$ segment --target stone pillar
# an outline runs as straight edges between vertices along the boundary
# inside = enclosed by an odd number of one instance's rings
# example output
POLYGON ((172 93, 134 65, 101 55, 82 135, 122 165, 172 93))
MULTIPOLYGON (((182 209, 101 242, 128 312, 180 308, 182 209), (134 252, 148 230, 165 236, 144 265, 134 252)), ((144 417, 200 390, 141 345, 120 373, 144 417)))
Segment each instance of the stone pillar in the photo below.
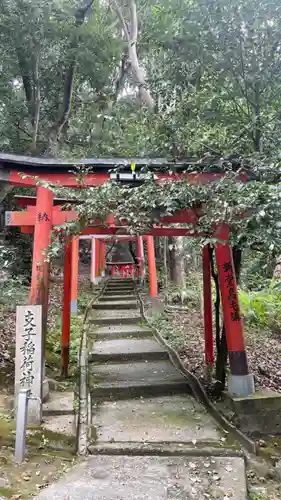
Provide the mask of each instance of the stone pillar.
POLYGON ((15 371, 15 406, 17 409, 17 400, 20 389, 26 389, 29 391, 28 405, 28 413, 27 424, 40 425, 42 420, 43 384, 43 366, 42 362, 43 352, 42 317, 42 305, 17 306, 16 319, 16 348, 15 371))

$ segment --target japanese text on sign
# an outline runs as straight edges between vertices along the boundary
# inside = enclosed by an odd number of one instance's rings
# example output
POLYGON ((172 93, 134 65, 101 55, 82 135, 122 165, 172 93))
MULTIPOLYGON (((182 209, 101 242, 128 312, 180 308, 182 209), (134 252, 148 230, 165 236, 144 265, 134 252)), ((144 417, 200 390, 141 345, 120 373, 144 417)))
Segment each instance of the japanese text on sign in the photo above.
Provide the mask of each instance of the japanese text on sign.
POLYGON ((20 380, 20 386, 26 386, 31 387, 34 381, 33 367, 34 361, 35 348, 34 337, 36 334, 36 326, 34 312, 28 309, 25 311, 24 320, 22 337, 23 339, 23 344, 20 350, 22 354, 22 361, 21 366, 22 374, 20 380))
POLYGON ((228 294, 227 299, 229 303, 231 310, 231 317, 232 321, 240 321, 240 316, 237 296, 236 289, 234 282, 234 277, 233 273, 232 264, 231 262, 226 262, 223 264, 223 268, 225 273, 225 280, 228 291, 228 294))

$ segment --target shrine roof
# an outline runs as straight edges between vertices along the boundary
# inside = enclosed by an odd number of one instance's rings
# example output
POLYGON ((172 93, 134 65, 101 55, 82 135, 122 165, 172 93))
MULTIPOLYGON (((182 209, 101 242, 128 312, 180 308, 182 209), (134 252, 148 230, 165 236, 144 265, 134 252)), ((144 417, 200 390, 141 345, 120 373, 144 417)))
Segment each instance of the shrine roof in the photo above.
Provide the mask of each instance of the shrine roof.
POLYGON ((76 169, 85 169, 89 172, 108 172, 114 169, 125 172, 130 170, 131 164, 135 163, 136 172, 146 167, 151 171, 172 170, 176 171, 191 170, 200 171, 208 169, 210 171, 216 172, 224 170, 223 165, 227 162, 233 163, 233 167, 238 164, 228 159, 209 157, 199 160, 192 157, 179 160, 161 158, 137 157, 126 158, 122 157, 106 158, 96 158, 74 159, 70 160, 57 158, 35 157, 21 155, 11 154, 0 152, 0 169, 5 170, 15 170, 24 169, 25 171, 54 173, 74 171, 76 169))

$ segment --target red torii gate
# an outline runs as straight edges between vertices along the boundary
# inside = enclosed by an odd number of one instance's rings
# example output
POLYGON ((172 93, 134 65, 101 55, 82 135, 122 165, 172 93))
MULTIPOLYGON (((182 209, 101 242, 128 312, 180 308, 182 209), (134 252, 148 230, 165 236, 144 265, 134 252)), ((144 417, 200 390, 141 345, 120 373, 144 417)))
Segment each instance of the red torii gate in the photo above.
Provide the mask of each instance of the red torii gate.
MULTIPOLYGON (((230 364, 231 375, 230 380, 230 389, 234 394, 247 395, 254 392, 253 377, 249 373, 243 334, 243 325, 239 309, 237 288, 231 248, 227 245, 229 228, 224 224, 217 229, 216 234, 223 242, 215 244, 215 252, 222 297, 223 310, 230 364)), ((48 264, 45 260, 45 252, 50 243, 52 226, 66 222, 75 216, 74 211, 63 212, 55 205, 52 192, 45 187, 39 186, 37 190, 36 206, 28 209, 26 213, 7 214, 7 222, 14 225, 19 225, 30 231, 34 226, 34 241, 32 275, 32 281, 30 299, 31 303, 42 304, 46 321, 48 298, 48 264)), ((85 174, 83 186, 75 174, 69 173, 69 169, 72 164, 55 160, 38 159, 8 155, 0 154, 3 174, 0 180, 16 185, 29 186, 36 186, 35 174, 38 180, 59 183, 64 186, 74 187, 99 186, 114 176, 108 171, 119 161, 95 160, 87 160, 87 164, 93 165, 94 172, 85 174), (95 166, 103 167, 99 172, 95 166)), ((206 363, 213 364, 212 315, 210 280, 210 264, 208 252, 204 249, 203 256, 204 290, 204 318, 206 363)), ((184 179, 190 183, 204 183, 214 181, 221 178, 224 174, 220 172, 165 173, 157 172, 155 182, 170 181, 184 179)), ((154 226, 148 236, 148 249, 154 252, 153 235, 197 235, 192 231, 183 228, 179 228, 154 226)), ((112 234, 126 234, 126 227, 113 225, 107 220, 108 227, 97 226, 84 228, 83 234, 107 235, 112 234)), ((64 283, 65 291, 70 289, 71 263, 71 242, 66 243, 65 261, 69 267, 65 271, 65 279, 64 283)), ((188 210, 160 220, 163 224, 190 222, 188 210)), ((62 344, 62 356, 65 372, 67 364, 69 345, 62 344)), ((124 160, 123 165, 129 166, 133 160, 140 167, 147 164, 146 160, 133 159, 129 161, 124 160)), ((132 182, 141 178, 141 174, 126 174, 126 181, 129 175, 132 182)), ((150 261, 151 274, 155 274, 155 258, 150 261)), ((195 211, 191 210, 193 218, 197 218, 195 211)), ((239 180, 247 180, 246 176, 242 175, 239 180)), ((114 175, 122 179, 122 174, 116 173, 114 175)), ((167 161, 162 161, 161 165, 167 165, 167 161)), ((183 161, 180 166, 187 165, 183 161)), ((157 167, 156 162, 151 168, 157 167)))

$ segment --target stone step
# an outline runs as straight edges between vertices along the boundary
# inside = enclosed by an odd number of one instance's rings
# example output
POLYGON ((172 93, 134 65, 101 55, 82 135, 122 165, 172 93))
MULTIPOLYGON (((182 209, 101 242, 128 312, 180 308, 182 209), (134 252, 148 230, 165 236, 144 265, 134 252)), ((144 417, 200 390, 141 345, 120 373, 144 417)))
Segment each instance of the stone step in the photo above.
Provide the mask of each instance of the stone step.
POLYGON ((92 424, 96 430, 96 444, 103 443, 121 442, 148 443, 189 443, 193 449, 192 440, 196 440, 196 446, 209 446, 215 443, 220 447, 222 434, 218 428, 217 423, 204 408, 189 394, 176 395, 135 399, 118 401, 104 401, 92 406, 92 424))
POLYGON ((37 493, 38 500, 56 500, 67 498, 74 500, 88 499, 95 500, 165 500, 193 500, 220 499, 243 500, 247 499, 247 490, 244 457, 212 457, 200 456, 196 458, 183 456, 171 456, 167 457, 159 456, 133 456, 129 453, 121 456, 106 455, 92 456, 75 466, 59 480, 45 489, 37 493))
POLYGON ((90 365, 90 379, 92 376, 95 386, 91 393, 94 402, 96 398, 109 399, 121 399, 150 396, 158 396, 185 393, 190 390, 186 381, 178 372, 169 361, 159 361, 155 362, 143 362, 90 365), (95 382, 96 380, 100 380, 100 382, 95 382))
POLYGON ((138 316, 126 317, 120 317, 116 316, 110 317, 103 317, 95 318, 91 319, 91 323, 97 325, 122 325, 139 324, 142 320, 142 318, 139 314, 138 316))
POLYGON ((102 295, 102 297, 106 297, 121 296, 127 296, 134 297, 135 299, 136 295, 135 290, 124 290, 126 291, 120 290, 113 291, 115 290, 111 291, 104 291, 102 295))
POLYGON ((139 362, 140 361, 157 361, 169 359, 168 352, 166 349, 161 346, 153 339, 123 339, 119 340, 112 340, 95 342, 92 351, 89 355, 89 360, 96 362, 111 362, 115 363, 133 361, 139 362))
POLYGON ((153 336, 152 331, 147 327, 143 327, 136 324, 130 325, 113 325, 97 327, 94 332, 95 338, 99 340, 106 340, 128 338, 147 338, 153 336))
POLYGON ((106 302, 111 301, 115 302, 116 301, 122 301, 131 300, 135 298, 135 294, 129 294, 125 295, 121 294, 119 295, 113 294, 115 295, 103 295, 99 297, 99 302, 106 302))
POLYGON ((106 284, 106 288, 134 288, 135 286, 136 285, 132 282, 117 282, 115 283, 111 282, 106 284))
POLYGON ((134 282, 132 278, 126 277, 128 278, 124 277, 114 277, 116 278, 112 278, 108 280, 108 283, 113 283, 120 282, 125 283, 127 282, 132 283, 134 282))
POLYGON ((148 381, 131 383, 127 382, 111 383, 103 383, 91 390, 91 397, 93 402, 97 399, 108 400, 119 400, 133 398, 133 399, 142 397, 153 396, 159 396, 181 394, 189 389, 188 385, 180 381, 172 381, 168 383, 163 381, 158 381, 146 380, 148 381))
POLYGON ((97 302, 92 305, 93 309, 104 310, 117 310, 115 309, 121 310, 126 309, 124 310, 133 309, 137 309, 138 305, 137 301, 129 300, 131 301, 122 301, 102 302, 97 302))
POLYGON ((135 286, 135 282, 131 281, 122 280, 118 281, 110 281, 106 283, 106 286, 113 286, 111 287, 118 286, 122 287, 125 286, 129 286, 133 287, 135 286))
POLYGON ((129 288, 133 289, 135 288, 135 284, 131 282, 132 283, 124 283, 120 282, 118 283, 108 283, 106 284, 106 288, 129 288))
POLYGON ((135 293, 135 288, 130 286, 126 286, 122 287, 121 286, 117 286, 115 287, 107 287, 105 288, 103 293, 109 293, 114 292, 123 293, 127 292, 128 293, 135 293))
MULTIPOLYGON (((113 440, 112 442, 102 442, 98 443, 94 442, 90 443, 88 450, 91 455, 125 456, 152 457, 190 457, 205 458, 204 462, 207 462, 206 458, 213 461, 215 457, 229 458, 231 460, 235 458, 240 458, 242 462, 244 459, 243 451, 230 448, 221 447, 220 442, 206 442, 200 446, 196 447, 192 441, 183 443, 179 442, 157 442, 146 440, 139 442, 130 441, 126 442, 113 440)), ((231 494, 231 497, 217 497, 223 499, 233 498, 231 494)), ((185 500, 190 497, 178 497, 185 500)), ((205 495, 204 500, 211 497, 205 495)), ((247 498, 241 497, 245 500, 247 498)))

